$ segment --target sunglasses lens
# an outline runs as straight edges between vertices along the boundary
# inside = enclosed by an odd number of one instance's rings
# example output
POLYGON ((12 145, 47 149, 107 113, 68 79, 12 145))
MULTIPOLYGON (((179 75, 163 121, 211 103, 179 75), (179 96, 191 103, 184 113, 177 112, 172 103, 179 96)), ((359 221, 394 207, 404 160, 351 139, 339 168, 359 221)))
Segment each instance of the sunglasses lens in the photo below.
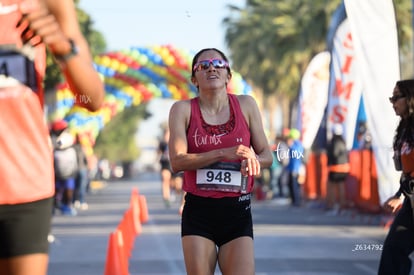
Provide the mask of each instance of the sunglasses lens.
POLYGON ((406 96, 402 95, 395 95, 391 97, 389 97, 389 101, 392 103, 394 103, 400 99, 400 98, 404 98, 406 96))
POLYGON ((198 62, 194 67, 194 71, 198 71, 205 70, 209 69, 211 63, 215 68, 226 68, 228 65, 226 61, 221 59, 213 59, 211 60, 203 60, 198 62))
POLYGON ((194 71, 199 71, 208 69, 209 65, 210 62, 207 60, 203 60, 205 61, 199 61, 194 67, 194 71))
POLYGON ((202 70, 206 70, 208 69, 210 65, 210 61, 206 60, 207 61, 201 61, 200 64, 202 70))
POLYGON ((212 63, 215 68, 225 68, 226 66, 226 62, 224 60, 218 59, 214 59, 213 58, 212 63))

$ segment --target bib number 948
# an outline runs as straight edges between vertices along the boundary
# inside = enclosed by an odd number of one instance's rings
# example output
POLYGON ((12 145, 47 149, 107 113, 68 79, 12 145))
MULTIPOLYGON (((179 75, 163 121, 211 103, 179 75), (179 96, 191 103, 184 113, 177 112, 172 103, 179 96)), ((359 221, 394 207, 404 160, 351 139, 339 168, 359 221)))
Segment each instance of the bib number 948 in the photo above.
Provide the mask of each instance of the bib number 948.
POLYGON ((196 184, 198 189, 225 192, 235 192, 244 194, 247 193, 247 186, 248 182, 247 177, 243 177, 240 171, 240 163, 234 163, 220 162, 213 165, 196 170, 196 184))
POLYGON ((215 174, 213 170, 212 172, 211 170, 206 172, 206 181, 210 183, 214 182, 221 183, 230 183, 231 181, 231 173, 227 171, 225 172, 220 171, 215 174))
POLYGON ((241 174, 239 171, 235 171, 216 169, 198 169, 197 172, 197 184, 206 184, 223 185, 227 185, 240 186, 241 184, 241 174))

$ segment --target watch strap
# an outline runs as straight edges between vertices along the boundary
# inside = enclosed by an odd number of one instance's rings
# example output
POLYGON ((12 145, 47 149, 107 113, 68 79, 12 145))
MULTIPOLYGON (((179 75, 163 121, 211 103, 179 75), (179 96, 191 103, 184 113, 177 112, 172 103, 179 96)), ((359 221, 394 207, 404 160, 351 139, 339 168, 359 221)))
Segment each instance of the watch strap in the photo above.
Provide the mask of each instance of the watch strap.
POLYGON ((74 41, 72 39, 68 39, 68 41, 70 44, 70 52, 66 54, 62 55, 54 55, 57 61, 62 62, 66 62, 70 59, 78 54, 79 52, 78 48, 74 41))

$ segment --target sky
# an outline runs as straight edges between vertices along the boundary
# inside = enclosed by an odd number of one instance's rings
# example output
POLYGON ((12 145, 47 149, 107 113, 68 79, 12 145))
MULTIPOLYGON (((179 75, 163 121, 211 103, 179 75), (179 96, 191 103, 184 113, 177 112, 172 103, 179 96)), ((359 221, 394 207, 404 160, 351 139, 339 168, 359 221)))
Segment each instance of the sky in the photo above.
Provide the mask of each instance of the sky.
POLYGON ((188 0, 178 0, 174 1, 160 0, 139 1, 135 0, 81 0, 79 6, 91 16, 94 22, 94 28, 102 33, 106 39, 109 51, 128 49, 133 46, 148 46, 169 44, 182 49, 194 51, 207 47, 216 47, 227 52, 224 40, 225 31, 222 21, 225 17, 231 15, 227 5, 231 4, 243 8, 246 0, 210 0, 206 1, 188 0))

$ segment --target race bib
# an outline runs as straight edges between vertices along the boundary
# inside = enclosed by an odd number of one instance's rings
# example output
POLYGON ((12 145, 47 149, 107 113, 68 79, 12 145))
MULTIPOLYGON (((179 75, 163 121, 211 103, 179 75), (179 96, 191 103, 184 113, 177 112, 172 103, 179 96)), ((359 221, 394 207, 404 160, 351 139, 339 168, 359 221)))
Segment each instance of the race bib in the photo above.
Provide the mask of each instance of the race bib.
POLYGON ((201 169, 197 169, 196 174, 196 180, 197 188, 203 190, 207 190, 227 192, 234 192, 247 193, 247 177, 242 176, 240 169, 240 163, 227 163, 221 162, 201 169))
POLYGON ((0 75, 7 78, 12 78, 25 85, 32 89, 34 91, 38 90, 37 89, 36 75, 35 71, 34 62, 29 59, 23 55, 17 52, 10 50, 0 50, 0 75))

